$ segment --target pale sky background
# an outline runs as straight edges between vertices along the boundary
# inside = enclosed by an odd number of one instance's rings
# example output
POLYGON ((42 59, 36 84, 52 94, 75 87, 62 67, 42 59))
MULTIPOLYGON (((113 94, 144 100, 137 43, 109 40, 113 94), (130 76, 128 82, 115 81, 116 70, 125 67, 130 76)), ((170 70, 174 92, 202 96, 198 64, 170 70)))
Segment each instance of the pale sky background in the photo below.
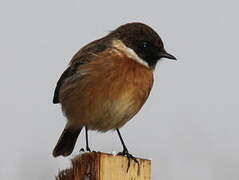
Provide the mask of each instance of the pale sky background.
MULTIPOLYGON (((145 158, 152 158, 152 170, 153 180, 239 180, 239 172, 239 63, 238 46, 239 40, 238 1, 234 0, 221 1, 215 0, 182 0, 178 1, 168 0, 155 1, 123 0, 119 1, 41 0, 0 0, 0 96, 1 117, 0 136, 0 180, 43 180, 53 179, 59 170, 69 166, 69 158, 53 158, 51 154, 65 123, 60 106, 52 104, 53 92, 57 81, 70 59, 79 48, 91 41, 101 37, 122 24, 136 21, 143 22, 153 27, 160 35, 164 41, 167 50, 178 58, 177 62, 165 60, 158 64, 155 74, 155 83, 150 96, 144 107, 122 130, 122 134, 130 152, 137 156, 145 158)), ((91 149, 107 152, 122 150, 121 145, 116 133, 111 132, 104 134, 89 132, 91 149)), ((83 133, 79 137, 74 154, 85 144, 83 133)))

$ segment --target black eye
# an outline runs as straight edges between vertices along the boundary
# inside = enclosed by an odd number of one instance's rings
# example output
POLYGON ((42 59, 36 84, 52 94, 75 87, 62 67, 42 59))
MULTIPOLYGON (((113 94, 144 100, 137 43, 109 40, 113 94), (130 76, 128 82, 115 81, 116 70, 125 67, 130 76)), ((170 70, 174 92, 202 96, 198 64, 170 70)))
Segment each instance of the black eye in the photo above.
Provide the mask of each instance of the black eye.
POLYGON ((141 48, 144 49, 148 49, 152 47, 152 46, 149 42, 145 41, 141 41, 140 44, 141 48))
POLYGON ((149 43, 147 42, 143 42, 142 45, 143 48, 148 48, 149 47, 149 43))

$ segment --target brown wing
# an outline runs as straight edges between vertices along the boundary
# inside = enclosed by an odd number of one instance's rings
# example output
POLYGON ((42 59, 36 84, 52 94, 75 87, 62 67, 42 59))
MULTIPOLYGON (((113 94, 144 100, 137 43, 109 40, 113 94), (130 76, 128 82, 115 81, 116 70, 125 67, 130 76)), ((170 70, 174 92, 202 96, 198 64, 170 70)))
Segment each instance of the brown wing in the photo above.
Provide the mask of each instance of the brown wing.
POLYGON ((73 73, 72 68, 69 66, 63 73, 58 81, 54 92, 53 103, 55 104, 59 103, 59 91, 61 87, 61 86, 66 78, 70 77, 73 73))
POLYGON ((70 62, 70 66, 65 70, 58 81, 54 92, 53 103, 55 104, 59 103, 59 92, 62 85, 66 79, 71 77, 82 64, 85 64, 92 61, 96 59, 97 53, 99 53, 107 49, 106 41, 103 39, 99 39, 101 40, 97 40, 87 45, 77 52, 74 56, 70 62))

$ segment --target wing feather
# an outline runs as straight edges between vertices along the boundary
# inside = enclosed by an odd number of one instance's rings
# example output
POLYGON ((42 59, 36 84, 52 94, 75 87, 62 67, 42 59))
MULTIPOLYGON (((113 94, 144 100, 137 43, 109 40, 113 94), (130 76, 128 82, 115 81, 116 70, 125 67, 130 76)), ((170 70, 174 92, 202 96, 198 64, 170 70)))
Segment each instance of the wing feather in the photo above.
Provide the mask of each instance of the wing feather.
POLYGON ((81 65, 84 64, 88 63, 97 59, 97 54, 105 50, 106 50, 107 47, 104 41, 101 41, 104 39, 99 39, 101 40, 97 40, 87 45, 78 51, 73 57, 68 68, 64 71, 57 83, 54 93, 53 102, 55 104, 59 103, 59 92, 65 80, 70 77, 74 75, 78 68, 80 68, 81 65))

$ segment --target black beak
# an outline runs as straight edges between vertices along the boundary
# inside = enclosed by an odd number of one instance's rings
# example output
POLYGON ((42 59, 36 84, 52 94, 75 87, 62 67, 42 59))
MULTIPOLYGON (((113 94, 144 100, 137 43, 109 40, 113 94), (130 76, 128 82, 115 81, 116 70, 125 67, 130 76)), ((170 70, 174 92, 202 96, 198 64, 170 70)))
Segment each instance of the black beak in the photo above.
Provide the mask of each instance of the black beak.
POLYGON ((177 60, 176 57, 168 53, 164 50, 165 51, 161 51, 160 54, 161 59, 162 58, 166 58, 174 60, 177 60))

